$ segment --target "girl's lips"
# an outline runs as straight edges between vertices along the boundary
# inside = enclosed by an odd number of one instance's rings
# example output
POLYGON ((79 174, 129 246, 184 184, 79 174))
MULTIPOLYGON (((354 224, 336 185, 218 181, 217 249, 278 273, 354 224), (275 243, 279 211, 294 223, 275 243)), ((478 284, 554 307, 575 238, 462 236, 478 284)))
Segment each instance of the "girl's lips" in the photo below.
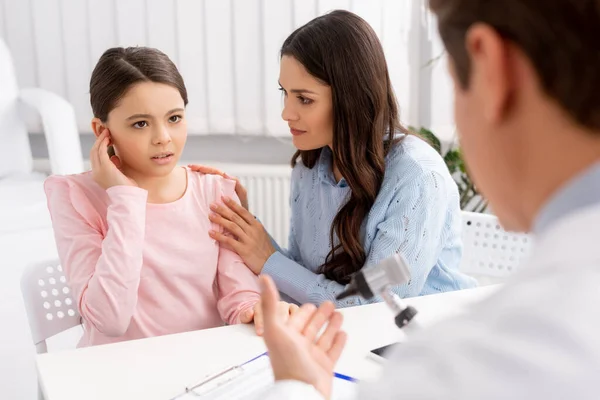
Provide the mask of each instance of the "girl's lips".
POLYGON ((151 157, 152 161, 160 165, 163 165, 171 163, 174 159, 174 154, 170 154, 167 156, 151 157))

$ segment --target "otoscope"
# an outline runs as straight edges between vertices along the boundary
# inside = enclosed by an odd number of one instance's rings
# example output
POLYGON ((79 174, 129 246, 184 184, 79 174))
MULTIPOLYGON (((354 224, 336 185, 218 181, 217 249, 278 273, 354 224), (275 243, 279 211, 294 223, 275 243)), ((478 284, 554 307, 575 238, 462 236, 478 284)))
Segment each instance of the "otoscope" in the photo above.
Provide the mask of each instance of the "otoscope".
POLYGON ((402 328, 408 324, 417 313, 416 308, 406 305, 399 296, 392 291, 392 287, 408 282, 410 279, 410 272, 405 258, 400 254, 396 254, 383 260, 375 266, 364 268, 354 274, 350 283, 344 292, 341 293, 336 297, 337 301, 353 295, 358 295, 368 300, 379 294, 395 314, 395 322, 398 327, 402 328))

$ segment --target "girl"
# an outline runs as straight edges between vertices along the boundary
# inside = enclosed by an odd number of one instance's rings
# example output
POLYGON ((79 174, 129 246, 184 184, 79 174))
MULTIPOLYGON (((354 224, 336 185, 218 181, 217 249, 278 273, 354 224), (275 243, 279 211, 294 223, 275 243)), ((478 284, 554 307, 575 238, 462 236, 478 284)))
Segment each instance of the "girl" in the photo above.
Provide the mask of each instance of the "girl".
MULTIPOLYGON (((365 266, 373 265, 397 252, 403 253, 410 265, 412 277, 409 283, 393 288, 400 297, 416 296, 476 286, 474 280, 458 271, 462 247, 460 235, 461 214, 457 187, 439 154, 421 139, 410 135, 399 123, 398 108, 392 88, 382 47, 375 33, 363 19, 347 11, 335 11, 311 21, 291 34, 282 45, 279 82, 284 98, 282 117, 288 123, 294 146, 298 149, 292 160, 291 208, 292 214, 289 249, 284 250, 271 241, 261 224, 246 209, 231 201, 225 205, 215 204, 210 219, 234 235, 230 236, 215 230, 209 235, 238 253, 253 272, 271 275, 281 292, 299 303, 321 303, 335 298, 349 282, 351 275, 365 266)), ((356 297, 337 302, 338 307, 362 304, 362 300, 356 297)), ((215 172, 209 168, 193 167, 206 172, 215 172)), ((238 184, 238 192, 243 195, 246 191, 238 184)))
MULTIPOLYGON (((210 224, 207 218, 209 204, 226 196, 238 201, 234 192, 235 182, 220 177, 200 174, 176 166, 186 141, 185 107, 188 101, 185 85, 176 67, 166 55, 154 48, 110 48, 101 57, 92 74, 90 86, 91 103, 94 115, 91 126, 97 138, 90 154, 92 171, 78 175, 51 177, 44 183, 60 258, 83 321, 84 334, 79 346, 94 345, 220 326, 223 321, 230 324, 251 322, 260 312, 257 278, 234 252, 225 249, 209 237, 208 230, 218 228, 210 224)), ((287 313, 287 303, 281 307, 287 313)))

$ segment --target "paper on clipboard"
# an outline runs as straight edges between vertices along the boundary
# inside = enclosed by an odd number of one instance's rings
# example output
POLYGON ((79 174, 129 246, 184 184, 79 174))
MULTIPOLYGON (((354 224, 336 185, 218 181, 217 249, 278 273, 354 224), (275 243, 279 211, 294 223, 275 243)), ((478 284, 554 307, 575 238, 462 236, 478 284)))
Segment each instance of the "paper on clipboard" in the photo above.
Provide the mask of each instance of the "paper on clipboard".
MULTIPOLYGON (((274 382, 274 378, 269 358, 266 353, 244 364, 233 367, 223 372, 216 374, 192 388, 187 390, 189 391, 171 400, 219 400, 258 399, 274 382)), ((343 400, 355 398, 356 390, 356 383, 340 379, 334 379, 332 394, 332 399, 337 400, 343 400)))

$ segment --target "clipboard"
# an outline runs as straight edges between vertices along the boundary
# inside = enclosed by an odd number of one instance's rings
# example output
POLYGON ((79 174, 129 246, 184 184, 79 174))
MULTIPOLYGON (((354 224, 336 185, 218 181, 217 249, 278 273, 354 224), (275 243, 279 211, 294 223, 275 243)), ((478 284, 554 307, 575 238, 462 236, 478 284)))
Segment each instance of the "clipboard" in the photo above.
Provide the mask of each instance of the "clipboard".
MULTIPOLYGON (((274 379, 269 357, 265 352, 241 364, 232 366, 207 377, 200 381, 188 387, 179 395, 169 400, 221 400, 254 399, 258 398, 273 385, 274 379)), ((335 373, 332 394, 332 399, 341 400, 353 398, 356 391, 356 379, 343 374, 335 373)))

